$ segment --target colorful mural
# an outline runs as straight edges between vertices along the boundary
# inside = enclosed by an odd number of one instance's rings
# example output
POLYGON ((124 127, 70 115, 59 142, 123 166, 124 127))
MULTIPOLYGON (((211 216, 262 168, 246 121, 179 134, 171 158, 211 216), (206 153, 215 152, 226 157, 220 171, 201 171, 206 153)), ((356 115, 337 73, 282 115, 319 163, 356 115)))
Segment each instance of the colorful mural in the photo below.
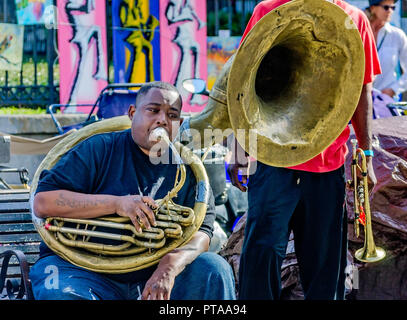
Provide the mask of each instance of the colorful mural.
POLYGON ((207 49, 208 61, 208 67, 207 86, 209 90, 212 89, 213 85, 223 66, 226 62, 236 51, 240 43, 241 37, 232 36, 234 37, 208 37, 207 40, 208 45, 207 49))
POLYGON ((160 62, 159 23, 158 19, 159 15, 159 11, 158 0, 113 0, 112 5, 113 41, 113 51, 115 82, 142 83, 156 80, 160 80, 160 62))
POLYGON ((18 24, 44 24, 44 13, 47 6, 53 6, 53 0, 15 0, 18 24))
MULTIPOLYGON (((100 92, 107 84, 108 75, 107 60, 105 1, 87 0, 57 0, 58 16, 58 44, 60 68, 60 103, 65 104, 94 103, 100 92)), ((66 112, 73 111, 88 112, 89 108, 68 108, 66 112)))
POLYGON ((179 89, 183 98, 183 111, 188 112, 199 112, 204 108, 207 98, 201 95, 190 95, 182 86, 182 81, 189 78, 201 78, 206 79, 207 74, 206 29, 206 1, 192 0, 160 0, 160 9, 161 63, 161 76, 162 80, 172 83, 179 89))
POLYGON ((0 70, 20 71, 22 66, 23 50, 24 26, 15 25, 15 24, 0 23, 0 70))

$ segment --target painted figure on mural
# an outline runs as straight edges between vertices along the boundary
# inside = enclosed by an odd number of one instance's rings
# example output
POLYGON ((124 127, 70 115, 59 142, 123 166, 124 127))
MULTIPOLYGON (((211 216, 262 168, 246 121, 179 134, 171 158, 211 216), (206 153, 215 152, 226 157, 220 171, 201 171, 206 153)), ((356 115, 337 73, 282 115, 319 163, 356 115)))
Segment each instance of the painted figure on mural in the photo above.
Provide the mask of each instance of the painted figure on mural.
POLYGON ((129 28, 134 29, 126 39, 132 49, 130 52, 130 57, 126 66, 125 76, 126 82, 144 82, 134 78, 140 71, 144 69, 146 73, 144 81, 147 82, 154 81, 153 52, 153 47, 151 43, 154 37, 155 28, 159 25, 159 21, 152 15, 145 13, 146 11, 144 0, 123 0, 121 4, 120 13, 120 19, 124 28, 129 28), (144 64, 145 64, 145 69, 139 66, 144 64))
POLYGON ((89 17, 95 14, 95 0, 67 0, 65 7, 65 11, 67 15, 69 23, 72 27, 73 33, 72 39, 69 41, 76 45, 78 50, 78 54, 75 73, 75 77, 72 86, 69 98, 68 103, 75 103, 81 86, 80 83, 86 83, 86 79, 90 74, 94 80, 107 80, 107 69, 104 52, 102 46, 102 35, 100 27, 95 25, 89 25, 89 21, 93 21, 89 17), (92 54, 91 48, 96 49, 96 58, 95 65, 92 70, 88 71, 89 65, 87 59, 88 53, 92 54))
MULTIPOLYGON (((182 86, 182 80, 190 78, 200 78, 200 60, 201 50, 199 44, 194 38, 195 30, 199 30, 205 26, 205 22, 198 17, 193 6, 193 0, 169 0, 165 13, 168 21, 168 25, 176 24, 177 28, 172 42, 176 44, 179 48, 181 53, 176 74, 175 85, 183 96, 189 95, 182 86)), ((202 105, 204 102, 201 95, 193 95, 188 103, 202 105)))
POLYGON ((4 52, 11 46, 11 42, 13 38, 13 36, 11 35, 6 35, 2 41, 0 43, 0 59, 4 60, 6 63, 15 65, 17 64, 12 62, 4 56, 3 55, 4 52))
POLYGON ((0 23, 0 70, 21 71, 22 65, 23 53, 23 49, 24 27, 16 24, 0 23))

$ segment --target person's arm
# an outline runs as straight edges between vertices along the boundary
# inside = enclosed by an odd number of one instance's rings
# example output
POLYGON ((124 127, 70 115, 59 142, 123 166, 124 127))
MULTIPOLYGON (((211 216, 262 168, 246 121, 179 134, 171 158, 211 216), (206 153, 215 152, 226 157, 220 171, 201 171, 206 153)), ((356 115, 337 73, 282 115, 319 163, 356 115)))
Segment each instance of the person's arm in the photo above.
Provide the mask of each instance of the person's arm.
MULTIPOLYGON (((184 270, 186 266, 194 261, 200 254, 209 250, 210 240, 213 235, 213 226, 216 214, 215 201, 212 190, 210 188, 207 208, 205 217, 198 231, 192 237, 188 243, 173 250, 162 257, 155 271, 146 284, 142 294, 142 299, 158 300, 166 299, 170 299, 172 289, 174 285, 175 278, 184 270)), ((191 170, 188 167, 187 174, 186 185, 183 187, 186 193, 185 196, 181 193, 179 197, 180 204, 187 207, 193 207, 196 195, 196 185, 195 178, 191 170)))
POLYGON ((397 95, 406 91, 407 89, 407 36, 403 33, 401 34, 400 41, 400 46, 398 52, 397 51, 398 57, 398 61, 400 64, 400 66, 402 74, 398 80, 391 84, 389 88, 382 90, 382 92, 386 93, 385 90, 388 89, 391 94, 390 90, 392 90, 394 94, 393 95, 397 94, 397 95))
POLYGON ((247 192, 247 188, 243 184, 247 183, 248 176, 249 162, 249 156, 247 152, 241 147, 239 143, 235 137, 233 137, 234 141, 232 143, 231 152, 232 152, 230 160, 227 169, 228 174, 231 181, 232 185, 236 187, 243 192, 247 192), (238 175, 241 170, 242 177, 242 181, 240 181, 238 175))
MULTIPOLYGON (((358 104, 353 116, 351 120, 355 133, 358 143, 359 148, 366 150, 372 150, 372 87, 372 83, 368 83, 362 86, 362 90, 358 104)), ((366 156, 367 161, 368 177, 369 185, 369 189, 371 192, 373 188, 377 181, 373 168, 372 159, 369 155, 367 158, 366 156)))
POLYGON ((174 3, 170 2, 169 3, 166 9, 166 17, 168 21, 168 25, 170 25, 177 22, 186 21, 193 21, 193 17, 188 13, 184 13, 186 12, 183 10, 177 15, 176 15, 174 3))
MULTIPOLYGON (((247 183, 249 162, 249 156, 239 144, 235 137, 233 137, 234 140, 232 144, 232 154, 227 169, 228 174, 230 178, 232 185, 236 187, 243 192, 247 192, 247 187, 242 185, 247 183), (238 177, 239 171, 240 169, 242 172, 242 181, 240 181, 238 177)), ((243 33, 239 46, 242 44, 245 38, 250 31, 260 19, 270 11, 270 10, 264 7, 264 3, 261 2, 256 5, 243 33)))
POLYGON ((195 10, 189 1, 187 0, 185 3, 185 7, 188 7, 193 17, 198 23, 198 31, 206 25, 206 22, 202 21, 197 14, 195 10))
POLYGON ((154 200, 149 197, 137 195, 119 196, 96 194, 86 194, 64 190, 55 190, 53 191, 46 191, 37 193, 34 198, 34 211, 35 215, 41 218, 52 217, 87 218, 93 218, 116 213, 121 216, 126 216, 130 218, 137 231, 141 232, 141 227, 140 222, 147 228, 155 224, 155 219, 154 214, 150 207, 156 207, 154 200))
POLYGON ((186 266, 192 262, 202 253, 208 251, 210 241, 209 237, 205 232, 197 231, 189 242, 183 246, 175 249, 165 255, 160 261, 155 272, 152 275, 145 285, 142 295, 142 300, 170 300, 171 292, 175 282, 175 278, 184 270, 186 266))

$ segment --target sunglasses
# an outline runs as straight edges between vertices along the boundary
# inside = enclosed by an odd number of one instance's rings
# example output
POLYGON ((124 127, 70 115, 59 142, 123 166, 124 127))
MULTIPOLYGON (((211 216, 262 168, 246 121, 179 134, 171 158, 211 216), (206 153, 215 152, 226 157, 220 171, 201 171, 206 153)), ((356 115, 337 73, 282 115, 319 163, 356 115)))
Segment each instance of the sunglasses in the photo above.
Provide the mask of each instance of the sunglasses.
POLYGON ((378 5, 381 6, 385 11, 389 11, 387 10, 392 9, 394 12, 396 8, 396 7, 394 4, 393 6, 387 5, 378 5))

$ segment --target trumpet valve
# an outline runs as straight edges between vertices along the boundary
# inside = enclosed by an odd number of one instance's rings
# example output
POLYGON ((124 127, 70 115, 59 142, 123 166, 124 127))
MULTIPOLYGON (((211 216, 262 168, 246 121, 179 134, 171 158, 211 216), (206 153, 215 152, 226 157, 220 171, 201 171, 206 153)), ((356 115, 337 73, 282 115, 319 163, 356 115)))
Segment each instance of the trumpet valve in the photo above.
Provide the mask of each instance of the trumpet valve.
POLYGON ((361 185, 359 185, 357 189, 358 190, 358 194, 359 200, 361 203, 364 203, 365 199, 364 194, 364 187, 361 185))

